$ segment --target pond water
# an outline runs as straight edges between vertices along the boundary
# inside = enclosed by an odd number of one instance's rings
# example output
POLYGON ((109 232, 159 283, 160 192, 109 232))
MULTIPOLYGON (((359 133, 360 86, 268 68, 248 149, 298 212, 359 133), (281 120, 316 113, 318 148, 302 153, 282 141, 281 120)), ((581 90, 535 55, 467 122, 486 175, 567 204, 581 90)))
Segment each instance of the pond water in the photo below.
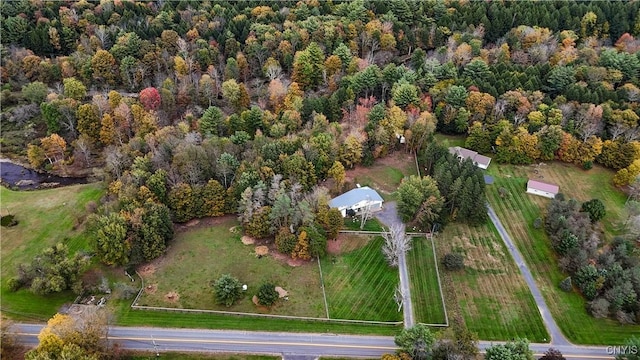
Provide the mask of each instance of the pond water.
POLYGON ((4 185, 21 190, 44 188, 87 183, 87 178, 79 178, 61 177, 44 173, 40 173, 17 164, 13 163, 7 159, 0 159, 0 180, 4 185))

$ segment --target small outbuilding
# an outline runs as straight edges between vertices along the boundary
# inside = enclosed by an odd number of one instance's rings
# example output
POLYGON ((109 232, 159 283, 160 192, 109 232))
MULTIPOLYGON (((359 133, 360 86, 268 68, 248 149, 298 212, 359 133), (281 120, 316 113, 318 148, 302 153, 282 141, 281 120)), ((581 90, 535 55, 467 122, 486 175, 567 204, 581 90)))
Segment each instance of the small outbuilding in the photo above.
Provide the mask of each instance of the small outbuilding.
POLYGON ((553 199, 559 192, 559 186, 534 180, 529 180, 527 184, 527 193, 538 195, 553 199))
POLYGON ((357 213, 366 208, 373 212, 378 211, 382 209, 383 199, 376 191, 367 186, 362 187, 358 187, 349 191, 330 200, 329 205, 332 208, 336 208, 341 212, 343 217, 346 217, 349 210, 357 213))
POLYGON ((468 158, 474 163, 474 165, 482 169, 487 169, 491 161, 491 158, 479 154, 475 151, 457 146, 455 147, 450 147, 449 152, 457 157, 462 161, 468 158))

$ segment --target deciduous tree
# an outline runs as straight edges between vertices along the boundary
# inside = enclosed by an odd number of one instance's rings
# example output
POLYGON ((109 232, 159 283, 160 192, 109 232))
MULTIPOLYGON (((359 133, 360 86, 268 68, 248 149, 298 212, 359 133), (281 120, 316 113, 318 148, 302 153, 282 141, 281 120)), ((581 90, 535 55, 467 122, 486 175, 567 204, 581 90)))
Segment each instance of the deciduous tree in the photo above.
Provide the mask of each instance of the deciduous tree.
POLYGON ((427 326, 423 324, 417 324, 412 327, 407 329, 403 329, 400 334, 396 335, 394 341, 401 351, 408 353, 412 359, 420 360, 424 360, 428 359, 435 341, 435 337, 427 326))

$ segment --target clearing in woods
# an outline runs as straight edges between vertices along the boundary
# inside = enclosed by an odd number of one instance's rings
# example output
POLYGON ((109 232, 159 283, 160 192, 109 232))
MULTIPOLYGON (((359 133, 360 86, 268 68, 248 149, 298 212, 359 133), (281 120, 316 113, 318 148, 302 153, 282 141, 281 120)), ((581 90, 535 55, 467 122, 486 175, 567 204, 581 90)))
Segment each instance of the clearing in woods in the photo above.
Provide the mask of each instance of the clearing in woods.
POLYGON ((461 316, 470 330, 476 332, 482 340, 509 340, 515 337, 524 337, 533 342, 548 342, 548 336, 534 300, 515 263, 490 222, 486 224, 474 227, 460 223, 449 223, 443 231, 434 238, 439 259, 449 252, 457 252, 465 255, 465 270, 451 271, 441 266, 440 270, 450 321, 457 316, 461 316))
POLYGON ((413 154, 409 154, 401 151, 397 151, 383 158, 377 159, 375 163, 369 167, 358 166, 352 169, 346 171, 346 183, 344 189, 345 191, 356 187, 356 183, 362 186, 368 186, 378 191, 385 201, 395 200, 395 193, 403 178, 412 175, 416 175, 416 168, 413 154))
POLYGON ((528 178, 554 183, 560 186, 560 190, 566 197, 584 201, 597 197, 605 203, 607 214, 602 221, 606 240, 621 232, 621 223, 625 217, 623 208, 625 196, 613 187, 611 180, 613 175, 612 171, 596 166, 591 170, 585 171, 571 165, 552 162, 538 166, 523 166, 501 165, 490 167, 489 172, 495 179, 495 184, 487 186, 487 196, 494 209, 525 259, 556 321, 567 338, 574 343, 611 345, 620 344, 633 335, 640 336, 640 325, 620 325, 617 321, 606 319, 597 319, 588 314, 585 308, 586 303, 583 297, 576 292, 567 293, 559 289, 558 285, 567 275, 559 270, 557 257, 544 230, 534 228, 533 223, 536 218, 543 217, 546 207, 551 200, 543 197, 525 193, 528 178), (509 195, 501 197, 499 193, 499 188, 504 188, 509 195))

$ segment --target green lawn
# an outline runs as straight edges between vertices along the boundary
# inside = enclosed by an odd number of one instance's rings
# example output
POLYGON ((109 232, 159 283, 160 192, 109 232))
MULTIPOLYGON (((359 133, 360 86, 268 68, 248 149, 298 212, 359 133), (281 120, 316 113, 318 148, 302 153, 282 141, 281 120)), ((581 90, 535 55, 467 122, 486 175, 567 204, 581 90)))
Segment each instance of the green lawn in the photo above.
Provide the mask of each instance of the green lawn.
POLYGON ((392 298, 399 281, 398 270, 388 266, 382 254, 381 249, 383 241, 382 237, 374 237, 367 245, 361 248, 340 256, 327 256, 321 263, 330 318, 337 319, 371 320, 380 321, 402 321, 402 313, 397 311, 397 306, 392 298))
POLYGON ((583 344, 620 344, 633 335, 640 336, 640 326, 621 326, 616 321, 605 319, 596 319, 589 315, 585 309, 586 302, 577 292, 567 293, 560 290, 557 284, 567 276, 561 272, 557 264, 557 258, 543 229, 535 229, 532 224, 537 217, 542 217, 546 206, 551 200, 538 196, 525 194, 527 177, 544 176, 539 180, 553 182, 561 186, 560 192, 582 201, 598 196, 606 204, 608 213, 604 220, 605 228, 616 231, 623 216, 622 204, 624 197, 614 189, 610 182, 613 172, 597 167, 586 173, 577 168, 557 163, 552 163, 540 167, 539 174, 533 173, 533 167, 493 166, 490 171, 495 178, 495 184, 487 187, 487 193, 489 200, 526 260, 556 321, 568 338, 573 342, 583 344), (498 191, 500 187, 506 188, 510 195, 504 198, 500 197, 498 191))
POLYGON ((489 222, 483 225, 474 227, 460 223, 448 224, 444 230, 435 237, 437 252, 440 259, 450 252, 462 253, 465 257, 465 269, 461 271, 447 271, 442 265, 440 269, 446 301, 450 319, 460 315, 470 330, 476 332, 482 340, 508 340, 518 336, 536 342, 545 342, 548 336, 533 298, 516 265, 492 224, 489 222))
POLYGON ((0 268, 2 273, 1 300, 3 312, 16 319, 31 320, 45 320, 52 316, 62 304, 73 301, 75 295, 70 292, 49 295, 45 297, 35 295, 24 289, 14 292, 7 291, 7 280, 15 275, 16 267, 19 263, 29 262, 44 248, 61 242, 67 245, 71 253, 91 248, 81 231, 82 222, 86 213, 85 206, 89 201, 97 202, 104 192, 101 184, 88 184, 33 191, 12 191, 0 186, 0 195, 1 211, 3 215, 10 213, 16 216, 20 224, 10 228, 0 227, 0 237, 2 241, 0 252, 2 259, 0 268))
POLYGON ((449 147, 453 147, 457 146, 464 147, 466 136, 462 135, 447 135, 439 133, 438 132, 435 136, 436 141, 441 143, 445 146, 449 147))
POLYGON ((367 231, 379 231, 377 232, 383 231, 382 225, 377 219, 373 217, 367 220, 363 229, 360 229, 360 225, 361 221, 359 217, 356 216, 352 218, 348 217, 344 217, 344 230, 367 231))
POLYGON ((359 166, 346 172, 347 179, 354 188, 356 183, 362 186, 369 186, 377 191, 382 196, 385 201, 391 201, 396 200, 396 191, 403 178, 408 176, 417 174, 415 162, 413 155, 402 151, 398 151, 378 160, 370 167, 363 167, 359 166))
POLYGON ((233 233, 230 229, 238 224, 234 218, 216 219, 216 225, 198 227, 177 234, 166 255, 141 269, 147 289, 139 301, 139 305, 246 312, 262 312, 284 315, 318 317, 326 317, 317 263, 313 261, 295 267, 287 264, 285 259, 276 259, 271 256, 264 256, 260 258, 255 255, 255 245, 243 245, 238 234, 233 233), (230 308, 215 304, 212 282, 224 274, 230 274, 249 286, 245 296, 230 308), (252 297, 263 282, 269 282, 282 287, 289 292, 289 301, 280 301, 270 310, 260 309, 251 301, 252 297))
POLYGON ((446 324, 445 313, 438 284, 438 275, 435 266, 435 261, 433 253, 433 248, 430 240, 423 237, 417 238, 412 239, 412 248, 409 252, 407 258, 409 273, 413 310, 416 322, 431 324, 446 324))

